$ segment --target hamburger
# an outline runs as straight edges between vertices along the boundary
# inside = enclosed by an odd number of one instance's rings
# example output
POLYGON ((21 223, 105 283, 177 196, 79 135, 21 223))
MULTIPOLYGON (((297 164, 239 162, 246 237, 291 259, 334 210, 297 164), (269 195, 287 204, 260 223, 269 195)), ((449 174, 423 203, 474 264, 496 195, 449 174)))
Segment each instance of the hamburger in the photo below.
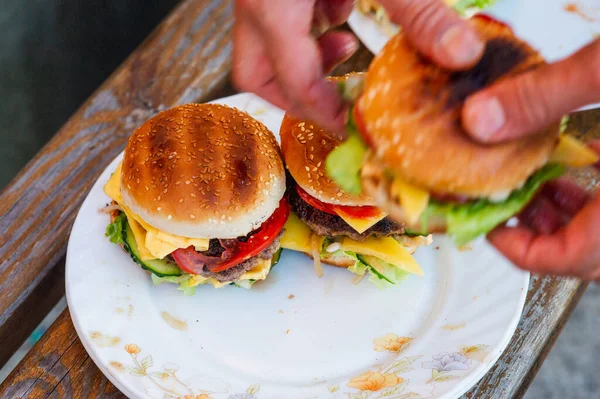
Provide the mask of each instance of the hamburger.
POLYGON ((348 124, 349 138, 328 156, 326 164, 328 175, 347 192, 355 194, 368 193, 391 218, 404 223, 408 231, 426 233, 447 232, 459 247, 487 233, 521 211, 544 183, 563 175, 567 166, 580 167, 598 162, 598 156, 575 138, 562 134, 559 121, 530 136, 499 144, 489 145, 478 143, 468 136, 461 123, 461 110, 467 97, 502 80, 544 65, 545 61, 533 48, 515 36, 510 28, 485 16, 477 16, 469 21, 486 42, 484 54, 478 63, 468 70, 456 72, 443 69, 421 55, 411 45, 403 33, 394 36, 372 62, 364 80, 356 82, 349 88, 344 85, 339 87, 353 104, 348 124))
MULTIPOLYGON (((386 213, 377 208, 373 199, 365 193, 354 195, 339 188, 327 175, 325 169, 325 160, 330 152, 342 142, 341 138, 329 133, 312 122, 299 119, 289 114, 285 114, 280 130, 282 152, 289 173, 287 194, 291 212, 281 244, 284 248, 302 252, 313 258, 318 275, 322 276, 321 262, 347 269, 360 276, 370 274, 370 280, 381 286, 398 283, 410 274, 423 275, 422 270, 411 255, 420 246, 430 243, 430 237, 407 236, 402 224, 391 220, 386 213)), ((338 82, 345 82, 361 76, 355 74, 331 79, 338 82)))
POLYGON ((110 207, 111 222, 105 231, 111 242, 121 245, 134 262, 150 273, 155 284, 168 282, 179 284, 181 289, 190 295, 198 284, 210 284, 217 288, 232 284, 249 289, 254 282, 265 279, 278 258, 283 227, 289 213, 289 207, 285 197, 286 177, 280 151, 274 135, 263 124, 244 112, 226 106, 213 104, 188 104, 161 112, 140 126, 128 140, 123 159, 103 189, 113 202, 110 207))

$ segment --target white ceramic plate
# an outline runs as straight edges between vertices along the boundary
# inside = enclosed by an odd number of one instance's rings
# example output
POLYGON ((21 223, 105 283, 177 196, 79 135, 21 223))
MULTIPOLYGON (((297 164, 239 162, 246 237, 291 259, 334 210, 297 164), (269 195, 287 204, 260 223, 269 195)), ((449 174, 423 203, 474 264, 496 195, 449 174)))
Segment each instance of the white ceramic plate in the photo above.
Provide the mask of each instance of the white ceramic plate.
MULTIPOLYGON (((350 398, 362 399, 457 398, 477 382, 495 362, 505 348, 517 325, 527 293, 529 275, 517 270, 483 241, 477 242, 471 250, 459 252, 442 237, 437 237, 431 247, 419 249, 417 257, 426 274, 424 278, 411 277, 399 286, 380 291, 366 280, 353 286, 354 275, 342 269, 327 267, 321 280, 315 275, 311 260, 301 254, 286 251, 266 281, 258 284, 250 291, 229 286, 219 290, 205 286, 198 287, 195 297, 186 297, 172 285, 153 286, 149 276, 132 262, 126 253, 103 236, 109 217, 98 210, 109 201, 101 189, 122 157, 118 157, 100 177, 84 202, 72 230, 67 255, 66 283, 68 304, 75 327, 87 351, 104 374, 123 392, 130 397, 215 399, 350 398)), ((273 132, 278 132, 282 112, 248 93, 217 101, 244 109, 263 121, 273 132)))
MULTIPOLYGON (((497 0, 496 4, 483 12, 506 23, 513 28, 516 34, 537 49, 550 63, 567 57, 600 35, 600 3, 596 0, 497 0), (567 5, 574 5, 580 13, 571 12, 566 10, 567 5)), ((389 39, 389 33, 375 22, 373 18, 365 15, 355 10, 350 17, 348 23, 358 37, 372 53, 379 53, 389 39)), ((582 108, 587 109, 600 107, 599 103, 582 108)))

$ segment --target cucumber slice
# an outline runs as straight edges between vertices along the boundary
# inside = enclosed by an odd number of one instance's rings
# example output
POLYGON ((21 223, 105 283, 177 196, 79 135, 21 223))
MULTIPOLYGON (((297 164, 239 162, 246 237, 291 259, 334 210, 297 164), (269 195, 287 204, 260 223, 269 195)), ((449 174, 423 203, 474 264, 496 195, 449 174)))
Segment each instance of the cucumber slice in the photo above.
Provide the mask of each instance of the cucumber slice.
POLYGON ((360 255, 357 254, 357 258, 369 268, 370 272, 374 274, 379 278, 388 282, 391 284, 396 284, 394 282, 381 273, 378 269, 378 263, 382 261, 377 258, 372 256, 360 255))
POLYGON ((126 221, 123 225, 123 242, 124 248, 129 254, 134 262, 140 265, 144 269, 160 277, 179 276, 183 274, 181 270, 178 266, 163 259, 159 259, 143 261, 141 259, 136 241, 132 231, 129 225, 126 221))
POLYGON ((272 260, 271 269, 279 262, 281 256, 282 250, 282 248, 279 248, 275 253, 273 256, 272 260))

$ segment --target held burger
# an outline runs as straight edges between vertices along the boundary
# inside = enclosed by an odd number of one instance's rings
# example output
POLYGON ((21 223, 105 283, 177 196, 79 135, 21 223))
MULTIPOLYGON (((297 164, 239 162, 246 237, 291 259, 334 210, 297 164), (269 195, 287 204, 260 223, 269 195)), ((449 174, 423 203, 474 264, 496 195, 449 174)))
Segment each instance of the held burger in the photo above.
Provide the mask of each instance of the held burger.
MULTIPOLYGON (((280 129, 282 151, 289 172, 293 179, 288 178, 288 197, 292 213, 286 225, 286 232, 281 240, 282 248, 303 252, 314 258, 317 274, 322 275, 321 262, 345 268, 361 276, 368 272, 371 276, 370 280, 380 286, 398 283, 410 274, 423 275, 422 270, 411 255, 417 247, 430 242, 430 237, 412 237, 405 235, 402 225, 389 219, 386 214, 376 207, 372 198, 364 194, 354 195, 341 190, 325 173, 325 158, 342 141, 310 122, 300 120, 286 113, 280 129)), ((346 81, 348 76, 334 80, 346 81)))
POLYGON ((278 259, 280 248, 279 242, 290 209, 285 198, 285 171, 276 139, 264 125, 245 113, 222 105, 204 104, 189 104, 165 111, 150 119, 135 131, 128 141, 123 160, 104 187, 105 192, 113 200, 110 224, 106 232, 113 243, 120 244, 136 263, 149 272, 156 284, 166 282, 176 283, 187 293, 192 293, 195 286, 208 283, 218 288, 231 284, 249 288, 256 280, 264 280, 278 259))
POLYGON ((408 230, 424 232, 447 232, 458 245, 463 245, 490 231, 521 211, 544 183, 563 175, 566 166, 581 167, 598 162, 598 156, 583 144, 572 137, 560 133, 560 122, 555 123, 531 136, 496 145, 486 145, 475 142, 463 130, 460 117, 463 104, 468 96, 501 80, 543 65, 544 59, 529 46, 514 36, 510 28, 483 16, 477 16, 469 21, 487 43, 482 60, 468 71, 457 72, 444 70, 419 55, 402 33, 392 38, 372 63, 364 80, 340 87, 349 99, 355 100, 348 125, 349 139, 332 152, 326 161, 327 172, 338 185, 348 192, 361 193, 363 189, 394 219, 406 223, 408 230))

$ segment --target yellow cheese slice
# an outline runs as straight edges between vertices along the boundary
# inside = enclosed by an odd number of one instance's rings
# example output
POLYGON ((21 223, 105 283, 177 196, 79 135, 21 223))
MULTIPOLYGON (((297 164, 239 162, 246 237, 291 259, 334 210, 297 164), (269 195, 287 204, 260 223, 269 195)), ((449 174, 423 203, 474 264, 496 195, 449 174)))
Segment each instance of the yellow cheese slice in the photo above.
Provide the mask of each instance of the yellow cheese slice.
POLYGON ((557 163, 572 167, 583 167, 595 164, 600 160, 600 156, 585 144, 571 135, 563 134, 561 136, 558 144, 551 156, 550 162, 557 163))
POLYGON ((121 169, 121 163, 119 165, 109 180, 104 187, 105 193, 112 199, 117 202, 126 215, 130 225, 140 252, 141 260, 143 261, 155 259, 161 259, 178 249, 193 246, 199 251, 204 251, 208 249, 209 245, 209 239, 199 238, 190 238, 173 235, 159 230, 153 227, 147 223, 123 204, 120 181, 121 169))
POLYGON ((346 237, 341 242, 342 250, 354 252, 358 254, 371 255, 413 274, 423 276, 424 274, 421 268, 416 261, 404 247, 394 239, 390 237, 382 238, 369 238, 363 242, 359 242, 346 237))
POLYGON ((311 237, 313 234, 312 230, 297 217, 294 213, 290 213, 289 217, 284 227, 285 231, 280 241, 280 246, 283 248, 300 252, 310 253, 312 245, 311 241, 311 237))
POLYGON ((104 187, 104 191, 109 197, 115 201, 120 204, 123 202, 121 194, 120 185, 120 179, 122 167, 122 163, 120 163, 105 185, 104 187))
POLYGON ((125 213, 128 218, 128 222, 131 229, 134 235, 135 240, 137 244, 140 255, 140 259, 143 261, 148 260, 157 259, 152 253, 145 245, 146 237, 146 232, 140 224, 134 219, 130 218, 128 213, 126 210, 125 213))
POLYGON ((391 190, 392 197, 398 197, 400 201, 400 204, 406 215, 408 221, 410 225, 416 225, 420 218, 422 213, 427 207, 430 196, 428 192, 406 182, 400 178, 396 177, 392 183, 391 190))
MULTIPOLYGON (((409 272, 420 276, 424 275, 423 271, 407 249, 403 247, 400 243, 391 237, 383 238, 369 238, 364 242, 359 242, 346 237, 341 241, 341 250, 352 252, 359 254, 375 256, 391 264, 409 272)), ((285 232, 280 242, 282 248, 307 253, 311 253, 311 237, 315 236, 307 225, 306 225, 292 212, 285 226, 285 232)))
POLYGON ((337 215, 345 221, 349 225, 360 234, 361 234, 387 216, 387 214, 383 212, 376 216, 371 218, 358 218, 353 216, 346 213, 340 209, 336 209, 335 211, 337 215))

